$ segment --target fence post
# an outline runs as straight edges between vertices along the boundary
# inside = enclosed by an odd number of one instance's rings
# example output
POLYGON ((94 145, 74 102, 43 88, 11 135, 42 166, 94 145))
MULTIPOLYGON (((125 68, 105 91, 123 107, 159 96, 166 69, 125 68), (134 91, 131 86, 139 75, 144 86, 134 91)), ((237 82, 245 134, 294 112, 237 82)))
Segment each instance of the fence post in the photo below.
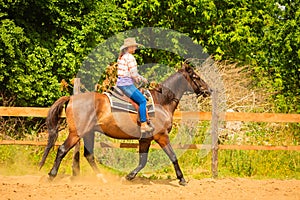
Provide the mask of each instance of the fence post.
POLYGON ((73 93, 75 95, 80 93, 80 87, 81 81, 80 83, 80 78, 74 78, 74 82, 73 93))
MULTIPOLYGON (((74 148, 73 157, 72 170, 73 176, 79 175, 80 171, 80 140, 79 140, 77 144, 76 144, 74 148)), ((73 91, 73 95, 79 94, 80 92, 80 78, 74 78, 74 84, 73 91)))
POLYGON ((212 140, 212 167, 212 176, 213 178, 217 178, 218 176, 218 132, 219 116, 220 118, 218 111, 218 92, 217 90, 212 93, 212 120, 211 124, 212 128, 211 132, 212 140))

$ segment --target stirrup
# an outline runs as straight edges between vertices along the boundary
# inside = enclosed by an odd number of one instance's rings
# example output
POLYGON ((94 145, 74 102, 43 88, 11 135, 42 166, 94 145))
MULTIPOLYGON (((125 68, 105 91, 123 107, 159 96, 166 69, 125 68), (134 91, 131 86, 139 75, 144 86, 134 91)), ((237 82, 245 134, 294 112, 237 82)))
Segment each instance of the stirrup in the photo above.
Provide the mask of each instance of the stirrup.
POLYGON ((147 123, 143 128, 141 125, 141 132, 142 134, 146 133, 150 133, 154 131, 154 128, 153 127, 148 125, 147 123))
POLYGON ((143 127, 139 127, 142 129, 140 129, 141 133, 140 140, 143 139, 149 138, 153 136, 154 128, 151 122, 149 124, 149 122, 145 124, 145 127, 141 128, 143 127))

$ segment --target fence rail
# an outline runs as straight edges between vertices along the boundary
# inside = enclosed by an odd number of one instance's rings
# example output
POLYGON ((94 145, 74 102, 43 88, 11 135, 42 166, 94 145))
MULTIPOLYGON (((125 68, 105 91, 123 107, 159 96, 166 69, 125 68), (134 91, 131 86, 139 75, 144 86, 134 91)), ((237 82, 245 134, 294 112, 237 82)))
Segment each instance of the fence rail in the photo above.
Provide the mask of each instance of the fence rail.
MULTIPOLYGON (((267 122, 276 122, 299 123, 300 121, 300 114, 292 114, 270 113, 255 113, 233 112, 224 113, 224 120, 227 121, 267 122)), ((0 116, 28 117, 47 117, 47 115, 49 108, 29 107, 0 107, 0 116)), ((277 146, 243 145, 218 145, 218 150, 287 150, 300 151, 300 146, 277 146)), ((197 119, 203 121, 207 120, 211 120, 212 116, 211 112, 186 112, 176 111, 174 115, 174 119, 197 119)), ((43 141, 32 141, 10 140, 0 140, 0 145, 25 145, 42 146, 46 146, 47 142, 43 141)), ((101 143, 100 146, 106 148, 138 148, 138 143, 101 143)), ((207 146, 198 144, 194 144, 178 145, 174 144, 173 147, 179 149, 194 149, 211 148, 211 146, 207 146)), ((160 148, 158 145, 154 144, 150 148, 160 148)), ((63 112, 61 117, 66 117, 63 112)), ((62 145, 59 142, 55 145, 62 145)))
MULTIPOLYGON (((237 121, 260 122, 281 122, 300 123, 300 114, 293 114, 271 113, 256 113, 234 112, 225 112, 224 115, 224 121, 237 121)), ((49 108, 27 107, 0 107, 0 116, 4 116, 27 117, 47 117, 47 115, 49 108)), ((210 120, 212 116, 211 112, 192 112, 176 111, 174 114, 174 119, 180 119, 185 118, 189 119, 210 120)), ((66 117, 64 113, 62 113, 62 117, 66 117)))
MULTIPOLYGON (((272 146, 252 145, 218 145, 218 149, 221 150, 279 150, 296 151, 300 151, 300 146, 272 146)), ((0 140, 0 145, 17 145, 38 146, 44 146, 48 145, 46 141, 32 141, 12 140, 0 140)), ((98 146, 98 147, 105 148, 138 148, 139 143, 113 143, 101 142, 98 146)), ((177 144, 172 144, 173 149, 211 149, 211 145, 191 144, 183 144, 185 145, 177 144)), ((160 145, 155 144, 151 144, 151 148, 154 149, 161 149, 160 145)), ((62 144, 62 142, 56 142, 54 146, 58 146, 62 144)), ((97 144, 94 145, 97 147, 97 144)))

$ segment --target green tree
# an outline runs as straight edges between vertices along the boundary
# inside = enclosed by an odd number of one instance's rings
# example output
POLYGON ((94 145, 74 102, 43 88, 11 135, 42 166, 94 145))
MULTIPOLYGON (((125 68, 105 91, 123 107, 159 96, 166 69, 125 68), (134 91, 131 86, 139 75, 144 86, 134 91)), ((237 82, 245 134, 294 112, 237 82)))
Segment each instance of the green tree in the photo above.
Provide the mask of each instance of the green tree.
MULTIPOLYGON (((0 27, 1 33, 0 44, 0 79, 2 99, 2 104, 7 101, 6 97, 13 98, 16 105, 25 106, 29 105, 48 106, 58 97, 69 92, 61 92, 59 84, 64 79, 70 84, 71 80, 76 74, 86 56, 100 43, 119 32, 136 28, 149 27, 158 27, 170 29, 183 33, 192 38, 194 42, 202 45, 208 53, 214 56, 216 60, 229 60, 249 65, 258 86, 267 83, 272 85, 273 98, 279 112, 300 112, 299 96, 300 92, 299 67, 300 59, 299 2, 288 0, 259 0, 255 1, 235 0, 205 0, 187 1, 177 0, 167 1, 149 0, 145 1, 127 0, 123 1, 71 0, 60 0, 26 1, 18 0, 11 2, 0 0, 0 27)), ((182 59, 173 53, 157 50, 143 49, 139 54, 139 62, 163 63, 176 67, 176 63, 182 59)), ((174 39, 175 44, 181 39, 174 39)))
MULTIPOLYGON (((299 2, 294 1, 274 0, 267 1, 263 0, 251 1, 240 0, 236 1, 228 0, 224 0, 216 1, 212 0, 184 1, 179 0, 171 1, 159 1, 155 0, 147 1, 134 1, 117 1, 119 5, 124 7, 127 11, 128 15, 129 25, 135 28, 149 26, 170 28, 187 34, 204 47, 217 60, 229 60, 249 65, 258 86, 267 82, 273 86, 270 90, 274 93, 273 99, 279 112, 300 112, 299 96, 300 92, 299 66, 300 62, 299 51, 300 46, 299 33, 299 19, 300 7, 299 2)), ((165 58, 168 60, 172 59, 172 56, 165 58)))
POLYGON ((60 91, 60 82, 64 79, 70 84, 88 53, 98 44, 111 35, 123 30, 123 19, 126 17, 123 10, 119 8, 112 2, 105 2, 90 0, 83 1, 79 0, 70 1, 66 0, 24 1, 19 0, 12 2, 0 1, 1 10, 0 17, 0 27, 1 33, 0 42, 1 46, 0 51, 0 78, 2 101, 3 105, 11 98, 15 99, 14 105, 23 106, 48 106, 52 104, 55 99, 64 94, 69 94, 69 91, 60 91))

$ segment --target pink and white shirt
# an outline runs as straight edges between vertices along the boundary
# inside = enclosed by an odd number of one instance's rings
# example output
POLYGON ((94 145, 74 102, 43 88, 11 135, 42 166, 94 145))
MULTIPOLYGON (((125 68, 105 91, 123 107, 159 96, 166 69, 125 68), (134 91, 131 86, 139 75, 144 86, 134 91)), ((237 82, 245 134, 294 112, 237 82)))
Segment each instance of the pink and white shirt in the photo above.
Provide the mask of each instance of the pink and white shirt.
POLYGON ((142 76, 138 74, 137 64, 136 60, 133 55, 129 53, 126 53, 117 61, 118 65, 117 76, 118 74, 117 85, 119 86, 123 86, 130 85, 134 84, 134 80, 142 79, 142 76))

